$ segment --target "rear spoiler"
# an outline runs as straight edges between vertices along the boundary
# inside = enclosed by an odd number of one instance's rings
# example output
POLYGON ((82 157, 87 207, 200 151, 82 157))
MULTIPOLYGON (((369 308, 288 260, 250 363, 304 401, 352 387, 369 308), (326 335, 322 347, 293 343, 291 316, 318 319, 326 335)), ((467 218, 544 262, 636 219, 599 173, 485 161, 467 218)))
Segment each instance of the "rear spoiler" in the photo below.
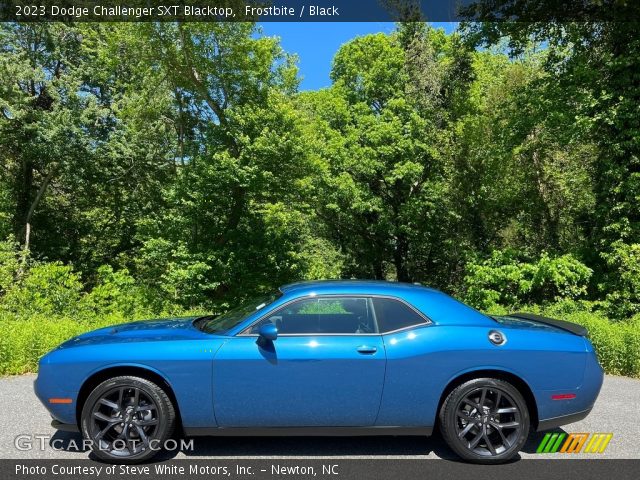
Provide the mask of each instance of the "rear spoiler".
POLYGON ((583 326, 570 322, 550 318, 528 313, 519 313, 508 314, 509 317, 519 318, 524 320, 528 320, 558 328, 567 331, 576 335, 586 337, 588 334, 588 330, 583 326))

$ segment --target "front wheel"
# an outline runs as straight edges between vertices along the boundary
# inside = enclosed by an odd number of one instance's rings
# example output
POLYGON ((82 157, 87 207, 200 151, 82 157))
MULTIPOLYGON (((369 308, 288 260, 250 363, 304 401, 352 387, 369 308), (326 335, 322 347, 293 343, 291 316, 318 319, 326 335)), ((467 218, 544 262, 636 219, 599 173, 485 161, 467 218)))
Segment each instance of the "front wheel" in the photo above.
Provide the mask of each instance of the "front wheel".
POLYGON ((526 403, 518 390, 506 381, 490 378, 481 378, 468 381, 454 389, 444 401, 439 414, 440 426, 445 442, 463 459, 476 463, 491 464, 503 463, 513 458, 526 442, 530 426, 530 418, 526 403))
POLYGON ((146 379, 132 376, 118 376, 103 382, 92 391, 83 406, 81 417, 81 429, 85 438, 91 440, 92 448, 95 455, 105 461, 129 464, 141 462, 155 456, 173 432, 175 421, 175 410, 164 390, 154 383, 146 379))

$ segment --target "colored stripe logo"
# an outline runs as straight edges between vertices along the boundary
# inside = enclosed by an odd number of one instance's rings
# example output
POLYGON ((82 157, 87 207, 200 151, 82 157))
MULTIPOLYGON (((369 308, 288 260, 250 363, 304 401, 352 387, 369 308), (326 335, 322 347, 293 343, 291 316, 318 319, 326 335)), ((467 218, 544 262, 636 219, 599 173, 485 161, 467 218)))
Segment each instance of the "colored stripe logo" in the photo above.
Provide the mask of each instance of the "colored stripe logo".
POLYGON ((538 453, 571 453, 575 454, 582 453, 603 453, 614 435, 611 433, 594 433, 590 435, 589 433, 573 433, 569 434, 563 433, 546 433, 536 451, 538 453))
POLYGON ((593 435, 591 439, 587 445, 585 449, 585 453, 603 453, 607 447, 613 435, 612 433, 599 433, 593 435))

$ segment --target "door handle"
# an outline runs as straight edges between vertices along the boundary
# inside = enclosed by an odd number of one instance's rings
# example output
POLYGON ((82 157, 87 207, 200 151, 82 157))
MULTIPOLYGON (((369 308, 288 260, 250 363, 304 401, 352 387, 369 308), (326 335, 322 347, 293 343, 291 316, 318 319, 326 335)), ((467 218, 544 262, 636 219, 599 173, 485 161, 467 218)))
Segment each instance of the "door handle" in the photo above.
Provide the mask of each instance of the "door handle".
POLYGON ((362 346, 357 347, 357 351, 362 354, 373 354, 377 352, 377 348, 373 346, 362 345, 362 346))

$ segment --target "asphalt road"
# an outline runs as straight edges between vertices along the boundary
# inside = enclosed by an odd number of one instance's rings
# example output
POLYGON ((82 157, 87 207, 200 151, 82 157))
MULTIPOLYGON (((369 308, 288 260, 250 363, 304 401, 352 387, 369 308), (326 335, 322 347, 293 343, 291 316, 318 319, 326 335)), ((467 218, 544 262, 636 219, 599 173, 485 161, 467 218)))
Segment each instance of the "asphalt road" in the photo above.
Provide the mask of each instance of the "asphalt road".
MULTIPOLYGON (((438 435, 430 438, 414 437, 359 437, 355 438, 333 437, 308 438, 304 437, 276 438, 194 438, 194 451, 174 453, 166 457, 204 459, 317 458, 385 458, 389 459, 412 458, 423 459, 456 458, 438 435)), ((81 438, 79 434, 56 432, 50 425, 50 416, 36 398, 32 386, 35 375, 0 378, 0 404, 4 412, 0 417, 0 458, 11 459, 29 458, 40 459, 67 459, 88 458, 90 453, 81 451, 81 438), (15 438, 22 435, 23 448, 29 439, 33 446, 31 450, 21 450, 15 447, 15 438), (46 436, 43 443, 36 435, 46 436), (50 439, 59 440, 52 442, 57 448, 49 443, 50 439)), ((619 377, 607 376, 597 402, 591 414, 583 421, 563 427, 564 432, 613 432, 613 437, 605 453, 600 455, 579 455, 583 458, 591 456, 601 458, 629 458, 640 459, 638 440, 640 436, 640 380, 619 377)), ((520 457, 542 457, 534 452, 544 434, 532 434, 520 457)), ((576 456, 565 454, 554 454, 543 458, 567 458, 576 456)))

